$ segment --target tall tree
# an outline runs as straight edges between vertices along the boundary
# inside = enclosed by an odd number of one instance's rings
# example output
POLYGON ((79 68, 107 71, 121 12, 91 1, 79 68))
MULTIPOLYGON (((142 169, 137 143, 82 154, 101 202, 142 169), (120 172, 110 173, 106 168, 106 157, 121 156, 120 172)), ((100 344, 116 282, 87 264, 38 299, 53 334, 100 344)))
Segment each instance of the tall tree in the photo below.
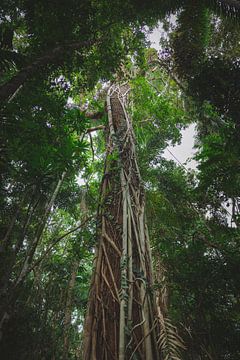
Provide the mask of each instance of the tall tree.
POLYGON ((101 201, 99 213, 100 225, 98 231, 99 241, 93 278, 90 293, 89 303, 84 332, 84 359, 88 360, 109 358, 116 359, 132 359, 136 357, 151 359, 159 359, 159 351, 157 345, 158 321, 156 315, 156 305, 154 300, 152 267, 149 241, 145 219, 145 206, 144 193, 136 157, 134 135, 131 120, 128 115, 127 108, 127 96, 130 86, 113 84, 109 89, 107 99, 108 119, 107 152, 104 175, 101 190, 101 201))

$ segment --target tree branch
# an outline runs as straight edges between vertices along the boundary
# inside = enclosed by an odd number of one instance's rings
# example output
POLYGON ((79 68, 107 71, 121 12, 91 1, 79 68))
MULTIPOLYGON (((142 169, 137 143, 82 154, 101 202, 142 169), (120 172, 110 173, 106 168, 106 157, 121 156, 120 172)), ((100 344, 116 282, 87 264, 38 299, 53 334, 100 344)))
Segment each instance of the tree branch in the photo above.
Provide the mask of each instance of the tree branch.
POLYGON ((105 126, 104 125, 100 125, 95 127, 89 128, 87 129, 86 132, 88 134, 94 131, 103 130, 105 129, 105 126))
POLYGON ((56 63, 60 64, 63 60, 65 53, 69 51, 73 51, 83 47, 91 46, 95 41, 85 41, 75 42, 68 44, 60 45, 43 55, 38 58, 29 65, 25 67, 21 70, 12 78, 6 83, 0 86, 0 102, 6 101, 13 96, 16 91, 28 80, 32 77, 32 75, 36 73, 46 67, 47 65, 56 63))
POLYGON ((37 265, 39 265, 46 256, 53 248, 58 243, 64 238, 74 232, 78 230, 84 226, 92 217, 88 217, 87 219, 78 226, 70 230, 55 240, 53 242, 47 249, 44 254, 37 259, 30 268, 29 267, 28 273, 32 271, 37 265))
POLYGON ((159 58, 158 59, 158 64, 165 69, 168 74, 175 82, 181 90, 185 93, 186 93, 186 89, 184 85, 178 77, 173 72, 164 61, 159 58))
POLYGON ((87 112, 87 111, 83 114, 87 117, 86 118, 93 120, 98 120, 102 118, 104 114, 104 112, 103 111, 95 112, 87 112))

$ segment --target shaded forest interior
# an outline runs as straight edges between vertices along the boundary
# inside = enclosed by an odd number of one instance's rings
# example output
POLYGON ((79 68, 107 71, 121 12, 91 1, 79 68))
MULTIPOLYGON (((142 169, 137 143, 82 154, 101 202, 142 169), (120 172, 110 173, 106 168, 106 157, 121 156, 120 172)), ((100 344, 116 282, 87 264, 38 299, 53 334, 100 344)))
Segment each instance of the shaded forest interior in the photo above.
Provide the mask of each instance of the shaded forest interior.
POLYGON ((240 0, 167 0, 151 1, 35 0, 2 0, 0 7, 0 309, 0 360, 240 360, 240 230, 240 0), (166 159, 164 153, 169 146, 180 144, 183 131, 190 126, 195 126, 194 158, 197 164, 196 169, 189 169, 187 164, 171 160, 166 159), (157 37, 159 50, 152 48, 148 38, 153 29, 157 37))

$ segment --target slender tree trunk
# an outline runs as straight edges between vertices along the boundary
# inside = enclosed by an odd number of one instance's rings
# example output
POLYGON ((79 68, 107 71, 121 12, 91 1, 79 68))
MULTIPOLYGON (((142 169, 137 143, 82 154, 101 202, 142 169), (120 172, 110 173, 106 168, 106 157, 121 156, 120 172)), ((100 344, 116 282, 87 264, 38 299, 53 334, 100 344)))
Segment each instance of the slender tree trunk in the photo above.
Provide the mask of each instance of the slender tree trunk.
MULTIPOLYGON (((65 310, 63 326, 64 326, 64 334, 63 338, 64 342, 63 355, 63 360, 68 360, 69 358, 69 332, 71 324, 72 315, 73 299, 73 292, 76 280, 76 278, 79 266, 81 260, 82 259, 78 258, 74 260, 72 265, 71 274, 68 286, 65 310)), ((83 223, 87 221, 87 211, 86 196, 86 192, 87 191, 83 190, 80 206, 81 212, 81 219, 83 223)), ((82 237, 81 241, 82 245, 84 244, 84 240, 82 237)))
POLYGON ((100 212, 101 225, 99 229, 99 242, 92 281, 84 331, 84 360, 144 359, 151 360, 159 360, 157 341, 158 324, 156 313, 155 298, 152 287, 153 283, 150 252, 144 210, 144 194, 136 158, 135 143, 131 121, 126 110, 127 93, 130 91, 128 85, 113 85, 109 90, 107 100, 109 127, 107 146, 107 152, 104 177, 102 182, 100 212))
POLYGON ((70 280, 68 285, 66 302, 64 318, 63 326, 64 328, 64 343, 63 345, 64 349, 63 354, 63 360, 68 360, 69 358, 69 332, 71 324, 72 312, 72 304, 73 290, 75 285, 77 273, 79 266, 79 259, 78 259, 73 262, 70 280))
POLYGON ((63 181, 66 173, 64 172, 58 182, 56 186, 49 202, 46 207, 45 212, 40 222, 33 240, 26 255, 26 257, 21 271, 16 282, 16 286, 23 281, 28 272, 34 256, 35 252, 40 240, 47 222, 48 218, 57 196, 63 181))
POLYGON ((5 256, 4 252, 11 246, 12 242, 11 235, 14 228, 14 226, 21 210, 23 205, 24 205, 26 199, 29 194, 26 190, 22 197, 22 198, 17 205, 16 203, 16 205, 14 213, 11 218, 9 225, 5 234, 1 240, 0 245, 0 255, 1 255, 5 256))
POLYGON ((35 193, 32 198, 29 204, 25 220, 21 231, 19 231, 18 238, 15 242, 14 247, 9 248, 9 256, 7 256, 6 248, 4 254, 0 257, 5 261, 4 257, 7 257, 7 259, 1 268, 0 287, 0 304, 1 302, 0 310, 1 314, 1 305, 7 301, 3 300, 6 298, 9 302, 9 290, 12 286, 10 280, 16 264, 18 254, 23 244, 27 231, 29 225, 30 225, 34 211, 39 203, 39 199, 33 203, 35 193))
POLYGON ((52 206, 53 206, 61 186, 64 179, 66 173, 64 172, 58 182, 54 190, 50 200, 45 209, 44 213, 36 231, 36 233, 26 253, 26 256, 21 270, 17 278, 13 284, 7 289, 3 297, 5 299, 1 301, 0 312, 0 340, 1 342, 2 330, 3 326, 8 320, 16 302, 18 297, 20 286, 28 274, 31 269, 31 264, 34 257, 35 252, 40 240, 42 235, 51 211, 52 206))
POLYGON ((1 246, 0 253, 5 251, 6 247, 7 248, 10 236, 19 213, 20 209, 19 207, 18 207, 11 219, 10 223, 8 227, 5 235, 1 242, 1 246))
POLYGON ((35 192, 33 195, 33 198, 28 207, 28 210, 26 216, 25 221, 23 225, 22 230, 19 235, 19 237, 17 241, 14 249, 14 253, 15 257, 17 256, 23 245, 24 240, 26 236, 29 226, 30 225, 34 214, 40 202, 40 195, 36 200, 35 197, 35 192))

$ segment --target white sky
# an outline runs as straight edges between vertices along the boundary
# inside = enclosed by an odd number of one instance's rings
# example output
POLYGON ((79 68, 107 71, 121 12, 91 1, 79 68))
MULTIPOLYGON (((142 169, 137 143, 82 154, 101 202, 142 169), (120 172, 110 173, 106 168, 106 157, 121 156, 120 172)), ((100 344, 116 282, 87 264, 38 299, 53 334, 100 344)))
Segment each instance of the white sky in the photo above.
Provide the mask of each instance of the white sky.
POLYGON ((168 146, 168 147, 164 152, 164 157, 169 160, 173 160, 177 163, 181 163, 182 164, 188 169, 196 169, 197 163, 192 157, 193 157, 195 152, 194 145, 194 137, 196 133, 195 126, 196 125, 192 124, 187 128, 183 130, 182 131, 182 140, 180 145, 172 146, 168 146))

